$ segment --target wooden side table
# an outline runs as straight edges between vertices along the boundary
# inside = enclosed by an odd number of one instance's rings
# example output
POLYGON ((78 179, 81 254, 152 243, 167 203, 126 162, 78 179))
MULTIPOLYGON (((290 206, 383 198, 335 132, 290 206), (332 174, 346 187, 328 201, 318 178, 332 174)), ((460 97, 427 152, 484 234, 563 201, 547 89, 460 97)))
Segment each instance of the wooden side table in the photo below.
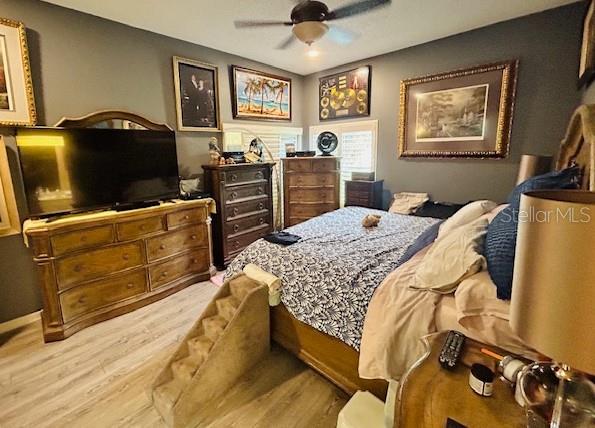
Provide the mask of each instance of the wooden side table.
MULTIPOLYGON (((496 376, 494 380, 493 396, 489 397, 481 397, 472 391, 468 383, 470 367, 473 363, 481 363, 495 370, 496 361, 480 352, 481 348, 486 346, 467 337, 462 355, 455 369, 451 371, 442 368, 438 361, 438 356, 446 338, 447 332, 427 336, 423 339, 428 347, 428 354, 419 364, 408 372, 402 379, 395 408, 395 427, 404 428, 445 428, 448 417, 466 427, 526 427, 526 419, 524 409, 515 402, 512 389, 496 376)), ((493 347, 488 347, 506 356, 506 352, 493 347)))
POLYGON ((345 182, 345 206, 359 206, 377 209, 382 209, 383 180, 374 181, 352 180, 345 182))

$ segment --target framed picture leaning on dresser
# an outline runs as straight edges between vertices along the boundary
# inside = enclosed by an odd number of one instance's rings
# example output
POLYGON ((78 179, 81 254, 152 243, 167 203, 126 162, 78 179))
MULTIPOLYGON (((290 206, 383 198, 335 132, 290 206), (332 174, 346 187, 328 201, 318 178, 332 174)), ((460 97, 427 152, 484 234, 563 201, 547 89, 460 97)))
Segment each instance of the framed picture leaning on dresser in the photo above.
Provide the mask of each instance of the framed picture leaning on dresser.
POLYGON ((0 126, 34 126, 37 119, 34 98, 25 28, 23 23, 6 19, 0 17, 0 126))

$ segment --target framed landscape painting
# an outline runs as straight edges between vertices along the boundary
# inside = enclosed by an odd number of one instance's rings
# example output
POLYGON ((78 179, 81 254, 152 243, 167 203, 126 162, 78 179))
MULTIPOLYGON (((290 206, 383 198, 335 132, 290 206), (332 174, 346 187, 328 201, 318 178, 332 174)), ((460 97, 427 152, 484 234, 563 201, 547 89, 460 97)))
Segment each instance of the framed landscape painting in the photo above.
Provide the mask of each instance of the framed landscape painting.
POLYGON ((25 28, 21 22, 0 18, 0 125, 7 126, 32 126, 36 124, 36 113, 26 37, 25 28))
POLYGON ((508 154, 513 112, 518 61, 512 60, 444 73, 401 81, 400 100, 399 157, 457 157, 480 158, 505 158, 508 154))
POLYGON ((273 121, 291 121, 292 108, 291 79, 236 66, 232 66, 232 103, 233 117, 237 119, 243 119, 273 121))
POLYGON ((587 1, 587 7, 583 23, 582 42, 580 54, 579 71, 579 87, 588 86, 595 76, 595 2, 592 0, 587 1))
POLYGON ((179 131, 202 131, 215 132, 220 130, 218 83, 218 70, 216 66, 185 58, 174 57, 173 62, 177 120, 179 131))
POLYGON ((323 77, 319 79, 319 120, 323 121, 327 120, 353 118, 369 116, 370 112, 371 66, 365 66, 323 77))

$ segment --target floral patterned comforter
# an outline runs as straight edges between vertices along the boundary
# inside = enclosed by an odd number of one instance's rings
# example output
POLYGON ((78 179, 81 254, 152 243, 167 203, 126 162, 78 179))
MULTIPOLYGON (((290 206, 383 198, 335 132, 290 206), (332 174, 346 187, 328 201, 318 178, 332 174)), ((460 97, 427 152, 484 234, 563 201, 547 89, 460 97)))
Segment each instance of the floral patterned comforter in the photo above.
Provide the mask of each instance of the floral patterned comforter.
POLYGON ((287 232, 303 237, 300 242, 286 247, 268 242, 263 239, 254 242, 235 258, 226 271, 226 278, 238 272, 249 263, 254 263, 264 270, 282 279, 282 302, 294 317, 318 330, 330 335, 359 350, 366 310, 374 292, 387 275, 399 266, 399 259, 410 244, 426 229, 439 220, 390 213, 361 207, 347 207, 323 215, 286 229, 287 232), (378 214, 382 216, 379 226, 367 229, 360 225, 365 214, 378 214))

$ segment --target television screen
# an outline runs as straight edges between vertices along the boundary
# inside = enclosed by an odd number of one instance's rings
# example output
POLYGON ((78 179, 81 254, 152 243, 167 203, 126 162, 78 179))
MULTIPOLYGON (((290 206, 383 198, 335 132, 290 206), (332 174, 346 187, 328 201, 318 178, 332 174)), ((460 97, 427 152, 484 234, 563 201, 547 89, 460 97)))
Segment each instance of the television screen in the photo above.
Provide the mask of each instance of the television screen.
POLYGON ((174 198, 179 195, 179 183, 175 138, 174 131, 131 130, 117 129, 93 129, 31 128, 18 130, 16 138, 30 215, 36 217, 128 204, 174 198))

